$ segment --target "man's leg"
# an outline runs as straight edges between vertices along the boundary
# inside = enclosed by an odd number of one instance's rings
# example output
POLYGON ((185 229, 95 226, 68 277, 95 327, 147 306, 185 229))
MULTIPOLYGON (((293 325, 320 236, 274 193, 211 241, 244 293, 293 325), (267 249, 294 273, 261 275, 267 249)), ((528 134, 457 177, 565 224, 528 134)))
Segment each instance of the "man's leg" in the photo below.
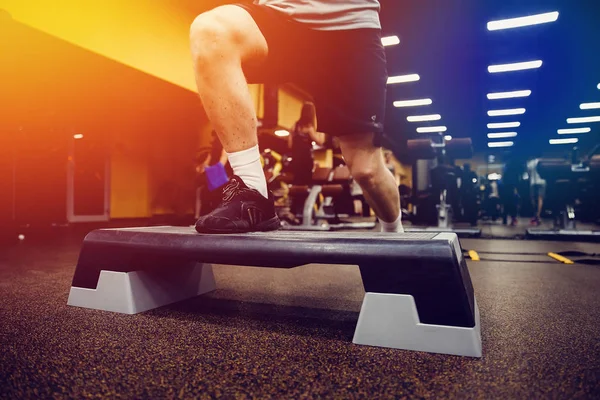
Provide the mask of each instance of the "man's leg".
POLYGON ((229 5, 220 7, 198 16, 193 23, 190 30, 191 48, 198 91, 205 110, 227 154, 234 173, 240 177, 248 187, 255 189, 267 198, 266 183, 260 162, 257 137, 257 119, 242 66, 255 66, 265 61, 268 54, 267 42, 250 14, 244 9, 237 6, 229 5))
POLYGON ((532 193, 532 200, 534 215, 531 222, 535 225, 541 225, 541 213, 543 201, 541 190, 541 186, 537 184, 530 186, 532 193))
POLYGON ((541 215, 543 208, 544 197, 543 196, 540 188, 540 190, 538 193, 537 212, 536 217, 537 215, 538 220, 541 220, 541 215))
POLYGON ((260 160, 257 136, 257 120, 243 69, 264 65, 269 52, 267 42, 250 13, 244 8, 231 5, 219 7, 196 18, 190 29, 191 49, 198 92, 208 117, 219 137, 235 176, 223 187, 221 202, 212 212, 196 221, 196 230, 201 233, 231 233, 274 230, 281 226, 275 211, 273 199, 269 197, 265 177, 260 160))
POLYGON ((373 134, 356 134, 339 137, 342 153, 354 179, 361 187, 368 203, 374 210, 380 221, 385 232, 402 232, 399 191, 393 174, 386 168, 383 156, 382 149, 373 145, 373 134))
POLYGON ((536 186, 534 185, 530 185, 530 202, 532 206, 533 212, 533 214, 531 222, 534 222, 537 216, 538 200, 537 192, 536 190, 536 186))

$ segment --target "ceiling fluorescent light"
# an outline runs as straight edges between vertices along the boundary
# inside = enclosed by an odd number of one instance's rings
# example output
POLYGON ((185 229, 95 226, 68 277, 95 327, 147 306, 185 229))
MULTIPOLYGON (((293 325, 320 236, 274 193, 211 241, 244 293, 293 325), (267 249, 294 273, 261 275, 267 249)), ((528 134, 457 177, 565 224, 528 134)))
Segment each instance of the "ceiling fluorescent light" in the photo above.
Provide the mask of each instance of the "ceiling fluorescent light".
POLYGON ((488 22, 487 27, 488 30, 491 31, 515 28, 534 25, 552 22, 557 21, 559 14, 558 12, 548 12, 550 13, 545 13, 533 15, 522 17, 514 18, 492 21, 488 22))
POLYGON ((600 102, 593 102, 591 103, 584 103, 580 104, 580 109, 584 110, 591 109, 599 109, 600 107, 600 102))
POLYGON ((593 116, 591 117, 586 117, 568 118, 566 123, 570 124, 583 123, 600 122, 600 116, 593 116))
POLYGON ((577 143, 579 139, 577 138, 568 138, 564 139, 550 139, 549 142, 551 144, 572 144, 577 143))
POLYGON ((429 115, 408 116, 407 119, 408 122, 419 122, 436 121, 441 119, 441 115, 437 114, 432 114, 430 115, 429 115))
POLYGON ((487 115, 493 117, 497 116, 501 116, 518 115, 524 114, 526 110, 525 108, 516 108, 514 109, 509 109, 493 110, 489 110, 487 115))
POLYGON ((557 133, 560 134, 572 134, 589 133, 591 130, 591 128, 587 127, 583 127, 585 128, 580 128, 562 129, 558 129, 557 133))
POLYGON ((505 122, 501 123, 491 123, 487 124, 487 128, 490 129, 497 129, 512 128, 516 128, 520 126, 520 122, 505 122))
POLYGON ((405 83, 419 81, 421 77, 417 74, 408 74, 406 75, 392 76, 388 77, 387 82, 387 84, 405 83))
POLYGON ((452 136, 450 135, 445 135, 444 138, 446 141, 450 141, 452 140, 452 136))
POLYGON ((281 137, 285 137, 289 136, 289 131, 285 130, 277 130, 274 132, 276 136, 281 137))
POLYGON ((416 100, 412 100, 394 101, 393 105, 398 108, 403 107, 422 106, 429 105, 433 104, 431 99, 418 99, 416 100))
POLYGON ((396 37, 394 34, 394 36, 390 36, 382 37, 381 40, 383 46, 387 46, 396 45, 400 43, 400 40, 397 35, 396 37))
POLYGON ((429 127, 421 127, 417 128, 417 132, 420 133, 434 133, 445 132, 447 131, 447 127, 445 126, 433 126, 429 127))
POLYGON ((503 147, 510 147, 514 145, 514 142, 510 141, 505 141, 503 142, 488 142, 488 147, 492 148, 503 147))
POLYGON ((517 132, 501 132, 497 133, 488 133, 487 136, 490 139, 501 139, 515 137, 517 136, 517 132))
POLYGON ((542 64, 542 60, 538 60, 534 61, 523 62, 504 64, 492 65, 488 66, 488 73, 495 73, 515 71, 539 68, 542 64))
POLYGON ((531 95, 531 90, 520 90, 516 91, 500 92, 492 93, 488 93, 486 97, 490 100, 503 99, 516 98, 523 97, 527 97, 531 95))

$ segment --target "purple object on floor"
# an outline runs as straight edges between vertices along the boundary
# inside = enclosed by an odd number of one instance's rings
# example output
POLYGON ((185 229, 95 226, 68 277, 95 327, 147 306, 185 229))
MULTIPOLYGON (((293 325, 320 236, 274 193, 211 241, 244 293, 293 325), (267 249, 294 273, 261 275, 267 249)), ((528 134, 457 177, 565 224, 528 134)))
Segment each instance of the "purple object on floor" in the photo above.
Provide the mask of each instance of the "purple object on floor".
POLYGON ((218 163, 212 166, 207 166, 205 169, 208 185, 209 191, 213 191, 217 189, 226 184, 229 180, 224 166, 220 161, 218 163))

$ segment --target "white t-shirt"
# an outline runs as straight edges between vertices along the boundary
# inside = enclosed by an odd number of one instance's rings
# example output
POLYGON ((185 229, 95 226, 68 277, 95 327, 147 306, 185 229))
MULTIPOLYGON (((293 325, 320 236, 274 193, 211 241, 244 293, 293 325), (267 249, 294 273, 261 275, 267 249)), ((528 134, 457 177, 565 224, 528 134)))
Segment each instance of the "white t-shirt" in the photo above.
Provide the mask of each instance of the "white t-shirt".
POLYGON ((546 180, 542 179, 537 170, 537 166, 539 161, 538 159, 532 159, 534 160, 530 160, 527 164, 528 173, 529 177, 530 185, 546 185, 546 180))
POLYGON ((286 14, 295 20, 317 30, 325 30, 329 31, 363 29, 381 29, 379 16, 380 4, 378 0, 254 0, 254 4, 264 5, 270 7, 286 14))
POLYGON ((497 180, 496 182, 495 180, 490 183, 490 189, 491 189, 489 197, 492 198, 499 198, 499 193, 497 180))

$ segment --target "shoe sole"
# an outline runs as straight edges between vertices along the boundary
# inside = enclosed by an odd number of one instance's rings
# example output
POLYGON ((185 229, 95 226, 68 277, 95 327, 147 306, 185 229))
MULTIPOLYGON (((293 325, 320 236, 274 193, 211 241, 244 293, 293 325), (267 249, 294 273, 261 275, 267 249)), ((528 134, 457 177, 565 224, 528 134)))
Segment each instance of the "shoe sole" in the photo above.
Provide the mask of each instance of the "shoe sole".
POLYGON ((215 229, 202 229, 202 231, 198 231, 198 226, 196 226, 196 230, 198 233, 213 234, 228 234, 241 233, 260 232, 264 232, 277 230, 281 227, 281 223, 279 218, 276 216, 258 225, 251 229, 237 229, 233 230, 215 229))

